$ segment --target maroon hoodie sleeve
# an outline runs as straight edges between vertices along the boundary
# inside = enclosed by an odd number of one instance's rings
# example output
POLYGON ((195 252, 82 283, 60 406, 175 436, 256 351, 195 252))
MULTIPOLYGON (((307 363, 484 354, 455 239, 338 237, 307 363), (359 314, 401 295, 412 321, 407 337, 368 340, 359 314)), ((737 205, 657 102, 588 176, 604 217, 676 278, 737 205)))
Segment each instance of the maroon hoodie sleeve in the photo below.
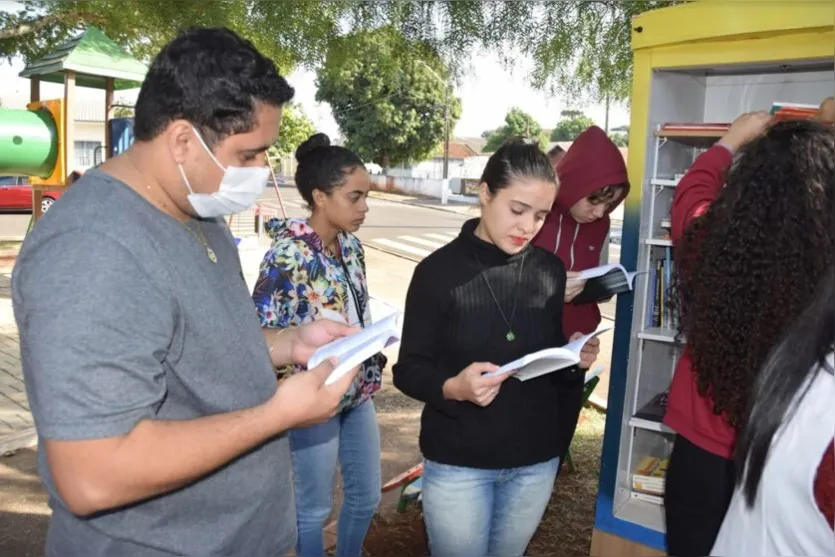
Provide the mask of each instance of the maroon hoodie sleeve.
POLYGON ((729 148, 721 144, 717 144, 699 156, 678 184, 674 196, 671 212, 672 229, 671 234, 673 243, 678 242, 691 222, 696 218, 704 214, 717 196, 723 186, 726 174, 732 163, 733 155, 729 148))

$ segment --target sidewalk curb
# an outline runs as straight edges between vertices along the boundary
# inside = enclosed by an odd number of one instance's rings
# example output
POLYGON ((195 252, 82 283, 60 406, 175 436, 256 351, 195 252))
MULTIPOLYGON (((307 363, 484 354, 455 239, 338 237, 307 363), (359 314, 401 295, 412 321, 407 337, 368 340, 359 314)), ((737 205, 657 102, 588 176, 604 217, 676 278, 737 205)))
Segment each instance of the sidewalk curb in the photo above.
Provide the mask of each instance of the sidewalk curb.
MULTIPOLYGON (((444 208, 443 206, 431 205, 420 205, 409 200, 412 199, 420 199, 420 198, 408 196, 404 196, 387 192, 381 192, 377 190, 373 190, 369 192, 369 196, 375 199, 389 201, 415 207, 457 214, 463 216, 474 216, 467 213, 450 208, 444 208), (408 199, 396 199, 396 197, 404 197, 408 199), (377 194, 386 194, 383 196, 377 194)), ((469 205, 466 207, 476 207, 476 205, 469 205)))
POLYGON ((588 398, 588 404, 597 410, 606 413, 607 411, 607 403, 608 402, 593 394, 588 398))
POLYGON ((0 456, 4 456, 8 453, 12 453, 18 450, 33 447, 37 445, 37 435, 35 427, 30 427, 15 433, 10 434, 0 437, 0 456))
POLYGON ((420 263, 421 259, 412 258, 408 256, 398 253, 392 250, 390 250, 373 245, 362 242, 363 248, 366 249, 372 249, 379 252, 406 260, 416 264, 420 263))

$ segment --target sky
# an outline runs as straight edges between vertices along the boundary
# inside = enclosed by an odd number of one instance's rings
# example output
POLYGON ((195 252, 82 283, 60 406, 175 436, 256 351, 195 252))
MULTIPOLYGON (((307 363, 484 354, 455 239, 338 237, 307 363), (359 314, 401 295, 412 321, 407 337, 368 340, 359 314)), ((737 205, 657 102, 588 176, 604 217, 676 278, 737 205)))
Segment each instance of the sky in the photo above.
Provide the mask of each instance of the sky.
MULTIPOLYGON (((462 101, 462 115, 455 128, 454 135, 458 137, 478 137, 486 130, 492 130, 503 125, 505 115, 510 108, 517 106, 532 115, 543 128, 552 128, 560 118, 561 109, 581 109, 602 128, 605 120, 605 107, 601 105, 586 105, 556 96, 550 96, 530 88, 528 77, 531 61, 517 55, 517 66, 511 71, 501 66, 496 56, 481 51, 473 55, 467 67, 467 72, 455 89, 455 93, 462 101)), ((287 77, 296 90, 296 98, 318 130, 334 137, 341 135, 333 118, 328 105, 315 102, 315 74, 309 71, 297 70, 287 77)), ((3 85, 0 94, 7 107, 21 106, 28 99, 29 81, 16 76, 24 66, 19 60, 10 65, 6 62, 0 63, 0 81, 3 85)), ((611 105, 609 116, 609 129, 628 124, 629 116, 627 108, 623 105, 611 105)), ((62 86, 42 84, 42 98, 56 97, 61 94, 62 86)), ((79 99, 103 100, 103 92, 83 89, 78 92, 79 99)), ((116 98, 132 102, 135 98, 136 91, 116 93, 116 98)), ((15 3, 8 0, 0 0, 0 10, 8 9, 15 3)))
MULTIPOLYGON (((483 131, 497 128, 503 125, 505 115, 510 108, 517 106, 532 115, 543 128, 553 128, 560 118, 560 111, 567 109, 581 109, 600 126, 605 126, 605 106, 576 103, 558 96, 551 96, 535 90, 529 85, 528 72, 533 62, 520 57, 516 68, 511 71, 502 67, 496 56, 481 52, 472 56, 467 73, 453 93, 462 99, 462 115, 456 126, 454 135, 458 137, 479 137, 483 131)), ((315 102, 315 74, 299 69, 288 77, 288 81, 296 88, 297 98, 318 130, 332 135, 338 133, 338 128, 331 115, 328 105, 315 102)), ((609 129, 629 124, 629 113, 626 106, 612 104, 609 113, 609 129)))

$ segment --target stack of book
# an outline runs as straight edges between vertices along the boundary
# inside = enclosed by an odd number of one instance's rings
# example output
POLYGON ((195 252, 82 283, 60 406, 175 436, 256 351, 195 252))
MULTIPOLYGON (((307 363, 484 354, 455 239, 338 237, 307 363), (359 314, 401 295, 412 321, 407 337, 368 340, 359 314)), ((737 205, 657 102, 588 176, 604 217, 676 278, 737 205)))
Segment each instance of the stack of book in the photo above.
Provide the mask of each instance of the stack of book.
POLYGON ((649 456, 642 459, 634 471, 632 478, 632 483, 633 497, 653 503, 659 504, 663 504, 663 498, 666 472, 669 460, 669 457, 661 458, 649 456))
POLYGON ((691 122, 669 122, 663 124, 660 131, 662 135, 665 133, 687 133, 695 135, 716 136, 720 136, 726 132, 730 127, 730 123, 713 123, 691 122))

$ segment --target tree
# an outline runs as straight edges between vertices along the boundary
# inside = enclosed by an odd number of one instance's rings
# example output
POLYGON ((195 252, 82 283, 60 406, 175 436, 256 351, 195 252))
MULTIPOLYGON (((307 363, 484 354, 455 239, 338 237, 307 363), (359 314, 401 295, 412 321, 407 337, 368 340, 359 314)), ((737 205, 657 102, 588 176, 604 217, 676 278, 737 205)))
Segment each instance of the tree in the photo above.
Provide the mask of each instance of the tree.
POLYGON ((565 110, 561 112, 562 119, 556 125, 550 137, 551 141, 572 141, 581 133, 590 127, 595 125, 593 120, 585 115, 581 111, 571 110, 565 110))
POLYGON ((610 134, 610 139, 619 147, 628 147, 628 134, 620 132, 615 132, 610 134))
POLYGON ((278 141, 268 150, 271 157, 280 157, 293 154, 299 145, 315 133, 315 128, 313 124, 304 112, 300 104, 294 103, 286 105, 283 109, 278 141))
POLYGON ((630 46, 633 16, 651 10, 685 2, 690 0, 549 0, 486 2, 481 0, 458 0, 450 2, 434 2, 426 0, 380 0, 372 2, 360 2, 355 21, 385 21, 402 29, 408 37, 430 40, 452 61, 462 61, 477 48, 484 48, 497 54, 505 65, 513 66, 513 50, 533 59, 534 66, 530 76, 533 87, 552 93, 559 92, 571 97, 581 96, 595 101, 622 101, 629 98, 632 78, 632 54, 630 46))
POLYGON ((346 139, 346 145, 367 161, 373 161, 384 167, 427 158, 445 136, 445 103, 448 102, 451 131, 461 112, 460 100, 448 94, 449 71, 435 51, 424 42, 406 40, 396 28, 382 27, 372 31, 360 31, 333 41, 324 65, 317 73, 317 101, 329 102, 335 119, 346 139))
POLYGON ((24 0, 20 12, 0 12, 0 57, 23 56, 27 61, 40 56, 88 25, 96 25, 140 59, 148 59, 181 28, 191 25, 226 25, 247 37, 286 73, 300 63, 311 67, 322 62, 331 42, 340 35, 340 29, 369 30, 389 25, 401 31, 407 39, 429 44, 458 72, 463 72, 469 56, 480 47, 497 54, 506 66, 513 65, 512 51, 533 59, 532 86, 542 90, 602 100, 608 96, 613 101, 626 100, 630 93, 632 58, 630 47, 631 17, 642 12, 682 2, 687 0, 580 0, 562 1, 552 0, 492 2, 461 0, 440 2, 425 0, 328 0, 158 0, 24 0))
POLYGON ((514 137, 534 138, 538 139, 539 146, 544 150, 547 146, 547 137, 543 134, 542 129, 538 122, 530 115, 517 107, 514 107, 509 110, 505 117, 505 125, 491 133, 483 149, 484 153, 491 153, 496 151, 507 138, 514 137))
POLYGON ((24 0, 18 12, 0 12, 0 57, 22 56, 27 62, 38 58, 90 25, 98 26, 111 38, 139 59, 147 61, 181 29, 194 25, 227 26, 249 39, 265 54, 273 59, 283 72, 288 72, 299 63, 312 61, 324 51, 330 39, 338 34, 340 19, 346 8, 346 1, 326 2, 310 0, 202 0, 198 2, 190 0, 24 0))

